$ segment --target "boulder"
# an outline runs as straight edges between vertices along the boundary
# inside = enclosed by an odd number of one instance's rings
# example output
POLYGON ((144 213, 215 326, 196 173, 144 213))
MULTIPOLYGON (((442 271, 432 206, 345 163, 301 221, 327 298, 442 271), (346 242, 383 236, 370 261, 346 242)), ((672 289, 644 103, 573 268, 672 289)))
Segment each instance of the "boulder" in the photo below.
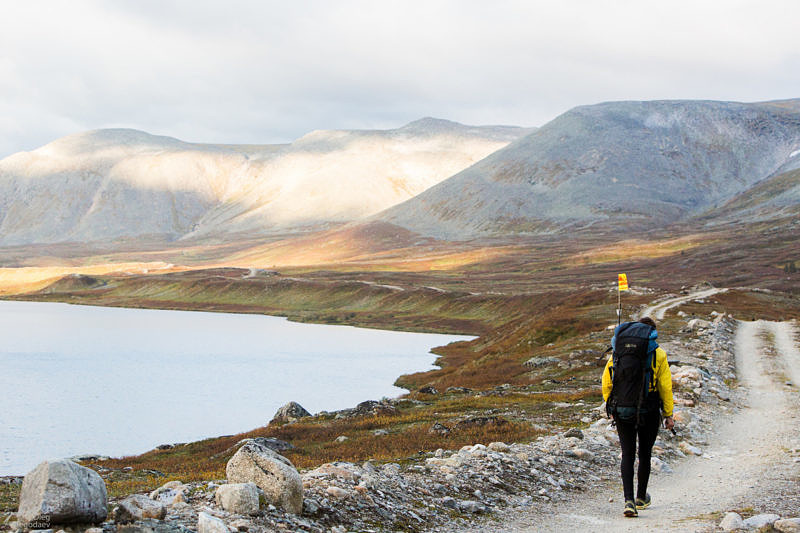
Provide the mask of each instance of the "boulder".
POLYGON ((348 463, 325 463, 315 469, 305 473, 303 477, 315 478, 316 477, 336 477, 354 482, 358 481, 361 477, 361 473, 357 471, 357 467, 348 463))
POLYGON ((279 453, 283 451, 295 449, 291 443, 276 438, 268 437, 256 437, 241 440, 234 446, 237 447, 249 442, 255 442, 263 446, 265 446, 279 453))
POLYGON ((358 404, 354 410, 354 415, 368 416, 369 415, 376 416, 397 414, 397 409, 389 403, 380 402, 372 400, 368 400, 358 404))
POLYGON ((466 387, 452 386, 448 387, 445 391, 446 394, 468 394, 472 392, 472 389, 466 387))
POLYGON ((309 412, 299 404, 293 401, 288 403, 279 409, 274 416, 270 424, 275 423, 281 423, 292 422, 302 418, 312 416, 309 412))
POLYGON ((436 422, 429 428, 428 432, 432 434, 437 434, 445 436, 450 434, 451 429, 445 425, 438 422, 436 422))
POLYGON ((496 416, 479 416, 475 417, 471 417, 460 421, 455 425, 455 430, 462 430, 488 426, 500 426, 505 425, 508 421, 502 417, 496 416))
POLYGON ((759 529, 769 525, 770 526, 780 518, 778 514, 765 513, 763 514, 758 514, 744 520, 743 522, 745 527, 751 529, 759 529))
POLYGON ((303 490, 301 477, 296 469, 290 461, 267 447, 251 441, 242 446, 227 463, 226 472, 228 481, 234 483, 245 483, 252 482, 262 490, 267 501, 291 513, 298 514, 302 512, 303 490))
POLYGON ((215 500, 218 506, 229 512, 242 515, 253 515, 258 513, 259 509, 259 496, 257 487, 253 482, 246 483, 231 483, 219 486, 215 493, 215 500))
POLYGON ((800 533, 800 518, 784 518, 774 522, 773 527, 776 530, 782 533, 800 533))
POLYGON ((711 328, 712 326, 711 322, 697 318, 689 320, 687 325, 689 329, 694 330, 711 328))
POLYGON ((42 462, 24 477, 21 489, 17 519, 22 523, 34 529, 48 528, 55 524, 100 523, 107 518, 107 491, 104 481, 95 471, 65 459, 42 462))
POLYGON ((438 390, 435 387, 431 386, 427 386, 420 388, 418 392, 421 393, 426 394, 435 395, 439 394, 438 390))
POLYGON ((492 451, 506 453, 510 451, 510 446, 503 442, 495 441, 497 442, 492 442, 486 447, 492 451))
POLYGON ((222 520, 211 515, 205 512, 199 512, 198 516, 197 533, 230 533, 229 529, 222 520))
POLYGON ((572 437, 580 439, 584 439, 584 435, 582 431, 578 428, 571 428, 562 435, 567 438, 572 437))
POLYGON ((175 480, 166 483, 149 494, 149 498, 160 502, 165 505, 173 505, 177 503, 186 502, 187 500, 185 492, 187 487, 182 482, 175 480))
POLYGON ((128 523, 148 519, 155 519, 160 520, 164 518, 166 514, 166 507, 159 501, 155 501, 144 495, 138 494, 134 494, 120 501, 118 505, 112 513, 113 520, 117 523, 128 523))
POLYGON ((744 529, 745 526, 741 517, 738 513, 732 512, 727 512, 718 526, 724 531, 733 531, 741 529, 744 529))

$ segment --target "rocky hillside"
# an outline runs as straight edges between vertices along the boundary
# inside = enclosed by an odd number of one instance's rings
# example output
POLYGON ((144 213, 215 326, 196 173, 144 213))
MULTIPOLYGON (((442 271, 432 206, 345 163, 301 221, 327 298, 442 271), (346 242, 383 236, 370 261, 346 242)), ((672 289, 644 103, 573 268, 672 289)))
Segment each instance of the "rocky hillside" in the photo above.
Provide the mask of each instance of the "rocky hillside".
POLYGON ((736 196, 721 206, 713 209, 697 218, 711 227, 723 223, 735 223, 739 222, 754 223, 784 219, 793 224, 797 224, 797 217, 800 213, 800 168, 771 176, 736 196))
POLYGON ((763 180, 800 167, 800 100, 751 104, 705 101, 614 102, 576 108, 416 197, 379 215, 380 219, 427 235, 456 239, 495 234, 539 233, 596 226, 649 228, 685 219, 724 203, 763 180))
POLYGON ((64 137, 34 151, 15 154, 0 161, 0 245, 64 242, 69 241, 86 242, 135 237, 167 239, 217 236, 234 232, 263 232, 288 231, 363 218, 408 199, 483 158, 531 130, 513 127, 472 127, 428 117, 392 131, 315 131, 288 145, 199 145, 128 129, 97 130, 64 137))

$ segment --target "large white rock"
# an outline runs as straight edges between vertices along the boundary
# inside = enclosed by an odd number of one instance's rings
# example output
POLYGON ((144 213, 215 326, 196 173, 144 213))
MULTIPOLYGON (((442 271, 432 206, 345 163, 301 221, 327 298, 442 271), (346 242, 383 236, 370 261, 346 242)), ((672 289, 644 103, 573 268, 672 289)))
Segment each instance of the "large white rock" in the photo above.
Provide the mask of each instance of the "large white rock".
POLYGON ((724 531, 733 531, 745 528, 744 523, 741 517, 738 513, 732 512, 727 512, 718 526, 724 531))
POLYGON ((743 521, 745 527, 752 529, 758 529, 768 525, 771 525, 781 517, 777 514, 767 513, 755 515, 743 521))
POLYGON ((800 533, 800 518, 786 518, 775 521, 773 528, 783 533, 800 533))
POLYGON ((261 488, 267 501, 291 513, 298 514, 302 513, 303 493, 302 480, 297 470, 289 460, 266 447, 254 442, 249 442, 242 446, 227 463, 226 472, 228 481, 234 483, 243 483, 252 482, 261 488))
POLYGON ((211 515, 205 512, 200 512, 198 515, 198 524, 197 529, 198 533, 230 533, 230 530, 222 520, 211 515))
POLYGON ((134 494, 122 500, 112 514, 115 522, 120 523, 125 523, 152 518, 160 520, 164 518, 166 514, 166 508, 164 504, 159 501, 156 501, 144 495, 138 494, 134 494))
POLYGON ((107 493, 105 483, 95 471, 77 464, 69 460, 63 459, 54 461, 46 461, 40 464, 25 476, 20 493, 18 519, 21 523, 30 524, 32 528, 48 528, 55 524, 92 523, 102 522, 107 517, 107 493))
POLYGON ((257 486, 251 482, 245 483, 231 483, 220 486, 215 493, 215 500, 217 504, 225 510, 232 513, 244 515, 253 515, 259 512, 259 500, 257 486))

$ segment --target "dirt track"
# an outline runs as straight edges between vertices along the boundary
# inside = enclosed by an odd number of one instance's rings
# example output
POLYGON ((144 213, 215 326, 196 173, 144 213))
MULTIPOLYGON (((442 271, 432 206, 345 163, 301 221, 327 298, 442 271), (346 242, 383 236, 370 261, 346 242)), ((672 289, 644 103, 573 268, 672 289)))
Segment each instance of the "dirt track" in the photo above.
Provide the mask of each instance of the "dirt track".
MULTIPOLYGON (((800 493, 797 489, 800 467, 789 451, 800 449, 800 401, 797 384, 800 377, 800 355, 797 326, 790 322, 739 322, 735 343, 738 386, 735 400, 741 407, 725 419, 719 418, 710 433, 702 456, 691 456, 674 465, 674 473, 652 476, 649 491, 653 497, 653 505, 633 519, 623 517, 620 483, 612 483, 600 491, 569 496, 545 509, 535 508, 511 522, 506 522, 498 530, 513 532, 616 531, 712 531, 721 514, 728 510, 752 508, 759 511, 797 516, 800 509, 800 493)), ((647 310, 663 318, 663 312, 688 299, 680 298, 667 301, 647 310)), ((700 298, 709 295, 690 295, 689 299, 700 298)))

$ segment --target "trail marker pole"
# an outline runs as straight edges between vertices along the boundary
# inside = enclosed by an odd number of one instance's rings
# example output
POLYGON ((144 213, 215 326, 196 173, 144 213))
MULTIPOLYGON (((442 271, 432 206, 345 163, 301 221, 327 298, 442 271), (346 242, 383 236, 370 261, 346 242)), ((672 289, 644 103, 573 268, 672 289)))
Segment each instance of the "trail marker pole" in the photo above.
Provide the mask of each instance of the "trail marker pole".
POLYGON ((618 305, 617 309, 618 323, 618 327, 621 323, 621 291, 628 291, 628 284, 627 277, 625 273, 619 273, 618 276, 618 305))

